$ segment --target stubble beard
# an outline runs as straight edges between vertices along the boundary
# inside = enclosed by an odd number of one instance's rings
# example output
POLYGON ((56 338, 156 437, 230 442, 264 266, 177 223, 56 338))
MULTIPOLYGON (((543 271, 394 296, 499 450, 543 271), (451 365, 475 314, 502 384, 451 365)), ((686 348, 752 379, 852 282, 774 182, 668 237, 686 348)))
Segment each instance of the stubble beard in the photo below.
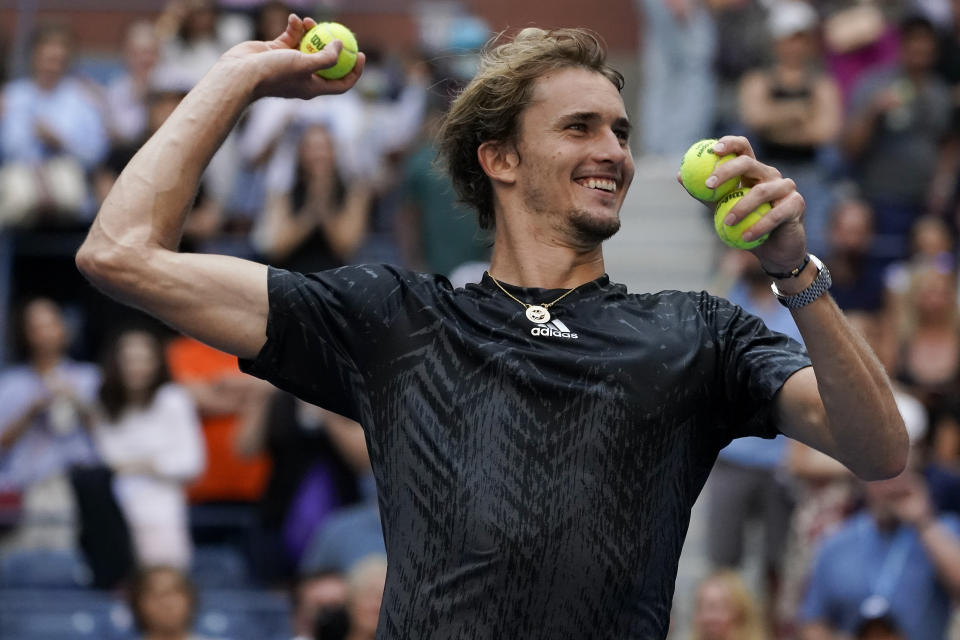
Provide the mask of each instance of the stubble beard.
POLYGON ((548 198, 541 188, 534 186, 528 186, 525 191, 525 200, 529 209, 539 215, 550 216, 554 218, 552 227, 568 238, 571 245, 577 247, 591 249, 613 236, 620 229, 621 223, 618 215, 608 216, 601 216, 581 208, 572 208, 563 213, 558 213, 550 208, 548 198))
POLYGON ((596 215, 582 209, 573 209, 565 217, 574 242, 582 246, 595 246, 610 238, 620 229, 621 223, 618 215, 610 217, 596 215))

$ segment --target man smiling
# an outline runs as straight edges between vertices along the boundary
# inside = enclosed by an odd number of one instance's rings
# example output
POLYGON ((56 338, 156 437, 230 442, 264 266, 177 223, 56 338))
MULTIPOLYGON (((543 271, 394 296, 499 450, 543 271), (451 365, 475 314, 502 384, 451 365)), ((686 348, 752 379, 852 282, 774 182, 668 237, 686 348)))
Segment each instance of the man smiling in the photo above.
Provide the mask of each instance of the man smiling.
POLYGON ((479 283, 455 290, 444 278, 386 266, 354 266, 305 276, 226 257, 176 253, 183 217, 204 166, 245 106, 257 95, 310 96, 349 89, 363 66, 342 81, 322 81, 311 72, 334 62, 338 46, 311 57, 292 50, 310 22, 291 17, 286 33, 271 43, 244 43, 227 53, 130 164, 108 197, 77 259, 81 270, 102 289, 239 358, 244 368, 308 400, 363 423, 376 479, 389 565, 377 638, 481 638, 663 638, 667 631, 676 568, 691 509, 719 450, 735 436, 788 434, 833 455, 866 479, 895 475, 904 465, 907 439, 882 369, 824 293, 830 282, 825 267, 805 253, 803 202, 791 182, 755 160, 746 139, 723 137, 716 150, 738 154, 710 179, 738 177, 754 188, 732 215, 736 220, 764 200, 775 206, 752 233, 772 235, 755 253, 777 280, 778 293, 793 312, 811 354, 722 299, 690 293, 631 294, 604 274, 601 242, 619 229, 619 211, 634 171, 620 74, 608 66, 598 39, 587 31, 524 29, 515 39, 488 51, 479 73, 453 104, 440 136, 440 148, 459 194, 496 233, 491 268, 479 283))

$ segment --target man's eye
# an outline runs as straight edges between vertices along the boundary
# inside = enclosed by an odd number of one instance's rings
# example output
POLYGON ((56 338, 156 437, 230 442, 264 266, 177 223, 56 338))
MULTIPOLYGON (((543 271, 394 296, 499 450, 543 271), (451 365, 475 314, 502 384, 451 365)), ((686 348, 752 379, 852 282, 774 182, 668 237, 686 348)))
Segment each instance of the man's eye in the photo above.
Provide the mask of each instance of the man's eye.
POLYGON ((586 131, 587 129, 586 125, 583 123, 573 123, 569 125, 568 124, 568 129, 572 129, 578 131, 586 131))

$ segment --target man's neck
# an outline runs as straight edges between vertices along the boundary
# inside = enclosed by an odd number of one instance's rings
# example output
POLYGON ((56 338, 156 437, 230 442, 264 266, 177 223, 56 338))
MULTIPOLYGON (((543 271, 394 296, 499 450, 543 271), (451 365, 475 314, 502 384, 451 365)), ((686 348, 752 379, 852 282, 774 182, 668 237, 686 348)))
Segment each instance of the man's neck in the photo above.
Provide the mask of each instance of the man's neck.
POLYGON ((509 228, 500 218, 498 222, 489 272, 498 280, 518 286, 551 289, 573 288, 600 277, 605 271, 601 244, 589 248, 574 247, 563 239, 558 232, 537 228, 533 225, 526 225, 522 228, 509 228))

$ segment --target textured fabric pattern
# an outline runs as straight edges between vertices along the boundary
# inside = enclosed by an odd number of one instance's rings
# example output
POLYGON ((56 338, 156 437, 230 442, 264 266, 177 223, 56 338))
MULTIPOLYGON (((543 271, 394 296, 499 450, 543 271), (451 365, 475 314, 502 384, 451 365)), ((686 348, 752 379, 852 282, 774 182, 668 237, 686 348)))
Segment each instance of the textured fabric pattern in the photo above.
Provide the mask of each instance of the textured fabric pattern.
MULTIPOLYGON (((801 347, 725 301, 702 294, 631 295, 603 275, 551 308, 551 325, 532 325, 519 305, 500 292, 487 275, 481 283, 454 290, 445 279, 381 266, 358 266, 309 275, 270 270, 268 340, 255 362, 242 362, 243 368, 315 403, 354 418, 364 425, 377 482, 389 567, 377 639, 612 638, 657 639, 666 636, 677 565, 692 506, 720 449, 737 435, 775 436, 771 401, 787 376, 810 363, 801 347)), ((564 291, 507 287, 518 299, 543 303, 564 291)))

